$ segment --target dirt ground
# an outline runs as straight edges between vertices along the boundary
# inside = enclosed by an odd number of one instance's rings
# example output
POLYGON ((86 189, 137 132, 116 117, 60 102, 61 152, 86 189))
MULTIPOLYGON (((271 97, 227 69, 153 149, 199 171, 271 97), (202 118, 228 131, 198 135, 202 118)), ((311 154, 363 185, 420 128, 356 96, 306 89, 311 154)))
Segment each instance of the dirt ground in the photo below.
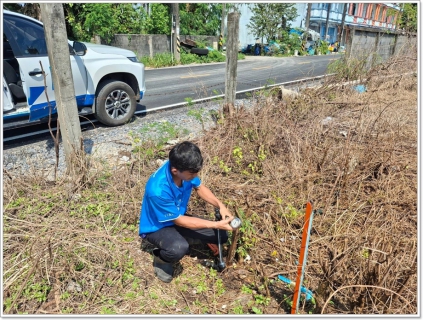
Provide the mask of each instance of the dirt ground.
MULTIPOLYGON (((34 172, 24 179, 3 176, 3 314, 290 314, 294 288, 279 280, 278 275, 296 281, 304 220, 305 204, 311 200, 314 212, 303 285, 313 293, 313 299, 308 301, 301 297, 298 313, 306 314, 417 314, 417 84, 416 59, 397 59, 378 66, 362 75, 356 84, 347 84, 340 78, 330 79, 322 86, 303 90, 299 96, 278 97, 277 91, 258 93, 251 98, 256 102, 252 108, 239 107, 233 119, 220 118, 215 126, 195 141, 202 149, 205 165, 199 177, 243 222, 242 227, 231 235, 231 242, 224 246, 227 266, 223 272, 218 272, 204 264, 215 259, 207 247, 195 244, 178 265, 174 280, 166 285, 154 277, 151 252, 153 248, 138 238, 138 216, 146 179, 158 167, 157 159, 165 159, 170 146, 156 146, 149 142, 134 147, 131 164, 115 168, 105 163, 92 163, 89 172, 76 190, 66 179, 54 182, 45 181, 34 172), (365 91, 360 93, 357 83, 364 85, 365 91)), ((213 209, 193 194, 188 213, 213 218, 213 209)))

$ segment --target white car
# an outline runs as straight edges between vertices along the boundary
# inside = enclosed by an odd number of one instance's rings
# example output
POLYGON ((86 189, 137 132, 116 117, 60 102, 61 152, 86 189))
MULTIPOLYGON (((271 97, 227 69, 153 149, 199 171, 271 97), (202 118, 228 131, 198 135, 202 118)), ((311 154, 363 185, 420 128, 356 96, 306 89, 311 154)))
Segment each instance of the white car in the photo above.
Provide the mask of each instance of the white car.
MULTIPOLYGON (((26 123, 39 120, 48 119, 49 114, 57 113, 55 95, 44 33, 43 24, 39 21, 24 15, 4 10, 3 16, 3 126, 5 127, 14 123, 26 123), (41 65, 46 74, 46 86, 42 72, 41 65)), ((133 115, 137 106, 137 102, 143 98, 145 91, 144 65, 139 62, 134 52, 110 46, 87 43, 68 41, 71 64, 77 105, 80 114, 87 114, 94 113, 97 119, 104 124, 111 126, 116 126, 126 123, 133 115)))

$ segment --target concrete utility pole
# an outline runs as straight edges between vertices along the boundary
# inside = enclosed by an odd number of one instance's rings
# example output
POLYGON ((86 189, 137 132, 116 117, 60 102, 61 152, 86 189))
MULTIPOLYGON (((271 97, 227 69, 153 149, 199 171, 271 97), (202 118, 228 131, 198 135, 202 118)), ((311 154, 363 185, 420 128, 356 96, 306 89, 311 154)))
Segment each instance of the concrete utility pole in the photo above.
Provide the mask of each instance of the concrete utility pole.
POLYGON ((225 33, 225 26, 226 10, 226 3, 222 3, 222 16, 221 21, 220 36, 221 34, 223 38, 225 36, 224 31, 225 33))
POLYGON ((235 110, 234 107, 234 103, 236 96, 237 65, 238 53, 239 24, 240 12, 235 11, 228 14, 228 37, 226 51, 226 66, 225 89, 225 94, 224 107, 223 109, 224 115, 229 115, 229 118, 233 116, 235 110))
MULTIPOLYGON (((63 143, 67 168, 67 172, 71 177, 80 172, 81 168, 81 164, 80 159, 84 156, 82 148, 82 137, 80 124, 76 102, 73 78, 71 66, 65 22, 63 5, 60 3, 40 3, 41 15, 43 21, 52 79, 54 88, 57 111, 61 130, 61 135, 63 143)), ((43 70, 49 70, 48 66, 44 66, 43 70)))
POLYGON ((331 3, 328 3, 327 15, 326 19, 325 30, 325 40, 329 39, 328 38, 327 36, 328 36, 329 18, 331 6, 331 3))
POLYGON ((345 20, 348 4, 349 3, 344 3, 342 17, 341 25, 340 30, 338 36, 338 42, 339 46, 340 46, 342 42, 343 32, 345 20))
POLYGON ((173 28, 173 32, 172 36, 173 40, 173 52, 176 62, 179 63, 180 61, 180 36, 179 38, 180 29, 179 24, 180 26, 179 7, 179 3, 172 3, 173 24, 174 24, 173 28))
POLYGON ((306 20, 305 23, 305 29, 308 30, 309 26, 311 13, 311 9, 312 3, 308 3, 307 6, 306 20))

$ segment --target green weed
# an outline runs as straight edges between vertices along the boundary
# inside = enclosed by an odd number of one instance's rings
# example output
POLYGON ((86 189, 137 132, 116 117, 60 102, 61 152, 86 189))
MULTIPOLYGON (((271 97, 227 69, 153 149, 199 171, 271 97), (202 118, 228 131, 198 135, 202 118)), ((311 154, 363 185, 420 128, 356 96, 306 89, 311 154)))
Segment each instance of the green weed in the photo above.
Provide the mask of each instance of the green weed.
POLYGON ((186 100, 188 103, 188 110, 187 114, 190 116, 195 118, 201 124, 203 132, 205 130, 205 126, 204 125, 205 121, 205 117, 209 114, 208 113, 203 107, 196 107, 192 102, 192 98, 185 98, 185 102, 186 100))
MULTIPOLYGON (((239 236, 237 248, 237 252, 240 256, 245 257, 248 255, 248 251, 256 245, 257 239, 255 235, 255 231, 252 219, 248 219, 245 214, 242 208, 238 208, 237 212, 239 216, 242 221, 242 225, 239 229, 239 236)), ((254 218, 254 215, 251 217, 254 218)))
POLYGON ((254 306, 252 308, 253 313, 258 314, 263 314, 263 311, 260 309, 254 306))
POLYGON ((29 282, 24 290, 23 295, 24 296, 29 300, 35 299, 36 301, 41 302, 45 302, 49 293, 51 289, 51 285, 48 284, 46 280, 42 280, 41 282, 35 282, 33 283, 29 282))
POLYGON ((180 129, 178 126, 167 121, 161 121, 148 124, 136 132, 132 131, 128 133, 132 143, 132 152, 137 154, 141 160, 148 162, 157 158, 162 159, 167 157, 167 152, 163 150, 165 145, 169 140, 176 139, 187 133, 187 129, 180 129))
POLYGON ((266 306, 269 305, 270 301, 270 298, 264 296, 260 294, 258 295, 254 295, 255 300, 255 304, 256 302, 257 304, 266 306))
POLYGON ((232 152, 233 157, 235 158, 235 163, 236 161, 237 165, 240 165, 243 158, 242 148, 240 147, 235 147, 232 152))
POLYGON ((237 302, 236 306, 233 308, 232 308, 231 312, 232 310, 232 314, 244 314, 243 309, 243 307, 240 302, 237 302))
POLYGON ((228 174, 232 169, 228 166, 227 165, 224 161, 220 159, 217 156, 213 158, 212 161, 213 164, 218 164, 218 167, 224 172, 222 173, 228 174))
POLYGON ((248 286, 244 284, 243 284, 241 288, 241 292, 247 294, 251 294, 253 293, 253 289, 252 289, 248 286))
POLYGON ((114 308, 108 307, 102 307, 100 313, 101 314, 116 314, 116 312, 112 309, 114 308))
POLYGON ((283 214, 284 218, 285 216, 289 222, 291 222, 299 217, 302 213, 301 211, 296 209, 292 204, 288 204, 286 208, 286 209, 288 212, 283 214))

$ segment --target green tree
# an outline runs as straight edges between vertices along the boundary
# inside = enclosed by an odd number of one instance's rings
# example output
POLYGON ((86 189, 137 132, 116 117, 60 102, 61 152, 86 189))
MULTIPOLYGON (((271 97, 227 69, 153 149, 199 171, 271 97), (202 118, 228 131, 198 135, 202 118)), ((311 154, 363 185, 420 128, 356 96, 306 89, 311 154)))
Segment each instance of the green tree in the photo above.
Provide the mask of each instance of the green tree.
POLYGON ((399 24, 401 28, 408 32, 417 32, 418 25, 417 22, 417 9, 418 11, 417 3, 402 3, 402 15, 401 15, 399 24))
POLYGON ((41 20, 41 12, 40 5, 37 3, 3 3, 3 8, 11 11, 21 13, 34 18, 38 20, 41 20))
POLYGON ((264 37, 268 40, 279 38, 284 30, 290 29, 290 22, 294 20, 298 16, 296 8, 294 3, 257 3, 250 6, 253 14, 247 26, 254 35, 260 38, 264 37))
POLYGON ((180 13, 180 26, 181 30, 180 34, 187 35, 218 35, 220 30, 222 14, 222 4, 210 3, 183 3, 179 5, 180 13))
POLYGON ((146 34, 170 34, 171 27, 170 8, 170 4, 152 3, 150 9, 151 7, 151 12, 149 16, 145 19, 146 29, 146 34))
MULTIPOLYGON (((105 43, 110 43, 113 38, 114 34, 170 34, 171 28, 171 15, 170 4, 164 3, 150 3, 150 14, 145 11, 143 7, 128 3, 64 3, 63 5, 66 23, 66 29, 69 40, 90 41, 95 35, 99 35, 105 43)), ((197 35, 218 35, 220 30, 222 15, 222 4, 212 3, 180 3, 180 34, 197 35)), ((26 3, 22 4, 10 3, 4 3, 4 8, 17 12, 23 13, 38 19, 40 19, 40 13, 39 4, 35 3, 26 3)), ((243 4, 227 4, 226 9, 230 12, 238 9, 243 4)))
POLYGON ((147 18, 146 13, 142 7, 135 7, 131 4, 127 3, 70 3, 64 5, 68 37, 73 40, 88 41, 95 35, 100 35, 102 39, 108 43, 113 39, 113 35, 119 33, 132 34, 147 33, 146 22, 147 18))
POLYGON ((122 34, 139 34, 146 33, 145 21, 147 17, 147 13, 145 11, 143 7, 135 7, 130 3, 118 3, 120 4, 115 4, 116 8, 115 12, 117 23, 117 33, 122 34))
POLYGON ((110 43, 115 31, 116 31, 115 26, 117 26, 117 22, 116 18, 113 13, 114 8, 112 3, 101 3, 97 4, 93 3, 87 3, 86 6, 88 12, 85 17, 85 21, 83 25, 86 32, 91 36, 98 35, 108 43, 110 43))

